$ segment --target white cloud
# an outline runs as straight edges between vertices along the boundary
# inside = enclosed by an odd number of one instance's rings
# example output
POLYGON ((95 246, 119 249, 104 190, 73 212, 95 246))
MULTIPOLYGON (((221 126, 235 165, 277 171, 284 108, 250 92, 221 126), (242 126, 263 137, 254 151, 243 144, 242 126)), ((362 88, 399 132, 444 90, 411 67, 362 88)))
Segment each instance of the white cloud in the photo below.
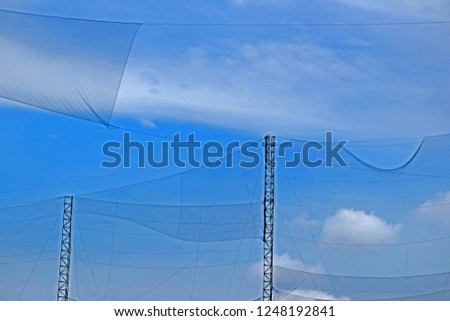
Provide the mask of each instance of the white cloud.
MULTIPOLYGON (((288 253, 285 253, 280 255, 274 254, 274 265, 280 267, 288 269, 289 270, 277 269, 275 276, 275 284, 280 287, 281 292, 291 293, 288 295, 280 294, 277 299, 289 301, 298 300, 349 300, 348 297, 335 296, 325 291, 301 289, 291 290, 283 290, 283 287, 291 286, 297 282, 292 279, 292 270, 305 271, 315 274, 321 274, 325 273, 325 267, 321 264, 308 264, 306 265, 301 261, 291 257, 288 253)), ((254 277, 260 277, 262 274, 262 260, 255 263, 250 266, 248 272, 254 277)))
POLYGON ((289 225, 300 227, 306 227, 317 226, 321 224, 321 222, 317 220, 313 219, 310 219, 307 214, 303 212, 304 213, 302 213, 289 222, 289 225))
POLYGON ((347 244, 360 244, 365 245, 388 244, 396 242, 398 240, 401 230, 401 225, 399 224, 392 225, 371 213, 369 214, 365 212, 352 209, 339 209, 336 214, 325 221, 322 233, 322 239, 327 242, 347 244))
POLYGON ((134 117, 148 117, 155 121, 180 121, 204 124, 232 129, 243 129, 259 135, 271 131, 280 136, 294 136, 307 133, 312 136, 321 135, 325 129, 339 132, 349 139, 355 137, 362 138, 428 135, 443 132, 448 126, 447 113, 439 102, 443 95, 433 83, 418 83, 396 72, 397 64, 394 57, 377 57, 365 49, 329 47, 315 43, 307 37, 279 41, 258 41, 236 42, 223 40, 180 50, 176 56, 154 57, 149 53, 145 60, 130 60, 120 90, 115 112, 134 117), (385 130, 385 119, 393 119, 398 125, 389 132, 385 130), (433 104, 433 112, 429 112, 429 104, 433 104), (408 109, 408 117, 403 116, 408 109))
POLYGON ((142 117, 138 119, 139 124, 143 126, 144 127, 150 128, 152 129, 156 128, 156 124, 152 121, 146 118, 142 117))
POLYGON ((442 225, 440 224, 450 225, 450 191, 444 192, 446 193, 441 193, 419 205, 417 211, 418 215, 423 218, 431 220, 437 224, 442 225))
POLYGON ((329 110, 333 102, 331 95, 322 93, 320 87, 341 88, 343 93, 349 90, 346 81, 355 82, 361 75, 358 68, 338 57, 333 51, 300 40, 296 42, 269 42, 234 44, 225 45, 219 57, 211 57, 206 49, 192 48, 187 50, 183 59, 161 59, 137 62, 135 66, 131 65, 127 69, 120 91, 115 111, 120 114, 146 115, 155 120, 180 120, 198 122, 230 128, 243 128, 262 133, 271 130, 287 133, 315 129, 319 133, 325 128, 346 128, 343 117, 336 111, 329 110), (325 113, 331 117, 322 117, 325 113))
POLYGON ((303 262, 296 259, 291 258, 289 254, 285 253, 281 255, 274 255, 274 265, 290 269, 298 270, 302 271, 306 271, 306 270, 311 273, 323 273, 324 269, 322 265, 321 264, 313 265, 305 265, 303 262))
MULTIPOLYGON (((417 53, 417 61, 399 67, 397 58, 384 54, 379 56, 366 46, 384 52, 386 48, 378 46, 374 38, 349 33, 338 40, 332 36, 314 41, 302 31, 302 36, 290 36, 291 30, 277 40, 264 40, 263 36, 236 37, 231 33, 218 40, 192 40, 190 47, 174 40, 133 48, 143 59, 130 59, 120 90, 115 110, 118 116, 150 119, 154 123, 161 121, 179 121, 205 124, 224 128, 245 130, 260 135, 270 131, 283 136, 318 136, 325 130, 336 131, 350 139, 357 136, 361 139, 372 137, 429 135, 443 132, 448 129, 447 92, 441 84, 447 83, 445 64, 427 53, 437 46, 444 46, 437 52, 447 60, 448 45, 429 37, 433 43, 429 46, 417 41, 417 48, 426 48, 426 59, 417 53), (428 59, 433 61, 431 68, 438 66, 440 73, 429 82, 426 76, 417 81, 397 70, 429 69, 416 67, 428 59), (397 125, 390 131, 385 130, 385 119, 395 121, 397 125), (176 54, 170 53, 174 46, 176 54)), ((1 39, 4 49, 0 54, 4 69, 0 65, 0 87, 24 97, 33 97, 37 102, 59 111, 81 114, 87 118, 95 118, 82 99, 85 95, 91 104, 107 119, 115 98, 114 81, 117 77, 117 61, 104 50, 103 54, 75 52, 90 61, 75 59, 77 55, 71 51, 67 53, 56 45, 50 46, 52 55, 45 55, 26 44, 1 39), (21 92, 24 87, 31 88, 29 92, 21 92)), ((409 73, 417 75, 416 70, 409 73)))
POLYGON ((296 289, 296 290, 287 292, 290 294, 286 295, 282 294, 277 298, 282 301, 294 301, 298 300, 305 301, 315 300, 338 301, 347 301, 351 298, 344 296, 336 296, 327 292, 323 291, 313 290, 309 290, 296 289))
POLYGON ((337 0, 340 2, 349 6, 353 6, 367 10, 374 11, 396 15, 412 16, 425 19, 430 18, 444 18, 450 16, 450 7, 448 1, 449 0, 380 0, 376 1, 368 0, 337 0))
MULTIPOLYGON (((285 253, 280 255, 274 254, 273 262, 275 266, 277 266, 292 270, 307 271, 311 273, 324 273, 325 270, 322 264, 309 265, 305 265, 302 261, 292 258, 288 253, 285 253)), ((249 273, 252 275, 258 276, 262 275, 262 269, 263 260, 260 261, 253 264, 249 267, 249 273)), ((283 275, 283 270, 281 270, 277 273, 276 278, 281 282, 289 282, 288 277, 283 275)))

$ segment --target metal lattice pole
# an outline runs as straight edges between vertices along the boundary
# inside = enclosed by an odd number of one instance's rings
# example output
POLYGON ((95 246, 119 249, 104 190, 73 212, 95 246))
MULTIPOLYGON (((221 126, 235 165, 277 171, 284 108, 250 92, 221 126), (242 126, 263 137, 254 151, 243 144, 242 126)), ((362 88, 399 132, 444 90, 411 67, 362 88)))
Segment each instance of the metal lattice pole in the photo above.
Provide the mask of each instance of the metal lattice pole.
POLYGON ((265 136, 265 169, 264 192, 264 234, 263 239, 264 245, 263 274, 263 292, 262 301, 272 301, 273 297, 273 251, 274 229, 274 191, 275 169, 275 137, 270 134, 265 136))
POLYGON ((72 223, 73 201, 73 196, 64 196, 64 205, 63 222, 62 231, 61 248, 60 257, 59 276, 57 298, 58 301, 69 301, 69 290, 70 268, 71 245, 72 237, 72 223))

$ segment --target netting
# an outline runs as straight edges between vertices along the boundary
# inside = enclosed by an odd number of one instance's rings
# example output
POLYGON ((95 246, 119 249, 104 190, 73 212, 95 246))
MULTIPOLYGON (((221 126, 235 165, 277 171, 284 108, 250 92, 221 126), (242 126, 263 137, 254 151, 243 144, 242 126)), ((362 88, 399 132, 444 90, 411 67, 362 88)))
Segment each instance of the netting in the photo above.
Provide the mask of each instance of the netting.
MULTIPOLYGON (((450 135, 421 139, 351 142, 340 154, 348 165, 311 168, 302 165, 291 169, 286 162, 305 142, 296 140, 292 150, 277 158, 274 274, 275 300, 448 300, 450 291, 450 260, 446 254, 450 243, 449 208, 450 204, 448 171, 450 135)), ((74 300, 223 300, 230 299, 251 300, 260 298, 262 279, 263 162, 252 168, 238 167, 244 155, 234 152, 232 167, 187 169, 151 180, 74 197, 70 298, 74 300)), ((62 198, 42 202, 2 207, 0 211, 1 244, 0 265, 2 282, 8 290, 1 292, 2 299, 54 299, 57 285, 62 215, 62 198)), ((323 150, 310 153, 309 160, 326 158, 323 150)), ((278 146, 284 140, 278 137, 278 146)))
POLYGON ((261 203, 254 203, 230 205, 208 206, 173 206, 143 205, 128 203, 111 203, 81 198, 77 198, 77 213, 108 218, 113 217, 117 220, 128 221, 169 237, 184 241, 201 242, 214 242, 227 240, 252 239, 260 237, 261 233, 259 226, 261 207, 261 203))
MULTIPOLYGON (((34 174, 42 168, 63 181, 70 179, 78 183, 74 197, 72 247, 69 297, 73 300, 250 300, 260 298, 262 285, 264 156, 260 145, 258 166, 244 167, 239 162, 247 157, 236 151, 230 167, 181 169, 171 165, 163 169, 143 168, 142 182, 105 189, 106 181, 84 178, 102 161, 98 146, 83 144, 88 140, 100 145, 106 141, 123 139, 122 133, 96 130, 51 118, 41 119, 37 117, 22 123, 23 140, 7 156, 9 162, 27 166, 24 172, 38 180, 45 177, 34 174), (45 132, 33 131, 34 121, 53 128, 45 132), (23 147, 35 138, 40 154, 23 147), (77 133, 61 135, 59 142, 54 143, 64 126, 77 133), (52 145, 49 152, 58 154, 46 159, 47 145, 52 145), (60 165, 78 157, 85 161, 60 165), (29 164, 29 158, 40 164, 35 169, 29 164)), ((274 272, 275 300, 450 300, 450 258, 447 254, 450 244, 450 135, 423 138, 351 142, 339 152, 345 165, 327 156, 336 156, 326 142, 316 142, 306 155, 302 147, 310 142, 277 137, 277 163, 275 179, 275 241, 274 272), (283 141, 294 142, 292 146, 282 151, 283 141)), ((355 72, 351 61, 359 61, 355 70, 365 64, 366 52, 348 48, 337 54, 305 40, 298 40, 298 28, 288 32, 296 37, 293 44, 280 38, 279 32, 266 27, 262 41, 254 41, 263 31, 255 25, 230 37, 227 25, 216 25, 214 30, 195 34, 181 25, 161 23, 148 28, 145 48, 139 54, 123 92, 122 114, 139 118, 143 126, 156 127, 150 118, 173 119, 264 130, 278 126, 290 132, 316 133, 325 126, 346 130, 359 120, 366 126, 371 126, 371 135, 385 131, 383 111, 394 109, 404 116, 403 101, 410 87, 403 86, 395 100, 391 91, 373 100, 375 82, 359 88, 361 78, 348 76, 336 69, 355 72), (324 86, 338 88, 330 97, 322 97, 320 90, 324 86), (364 114, 359 107, 366 104, 374 110, 381 106, 381 112, 364 114), (343 105, 349 105, 346 117, 332 113, 343 105), (324 121, 324 114, 339 121, 324 121)), ((124 70, 139 24, 61 18, 19 13, 0 10, 0 97, 23 104, 109 125, 124 70)), ((60 249, 63 199, 55 198, 47 201, 0 207, 0 300, 50 300, 56 297, 60 249)), ((34 186, 23 188, 11 172, 7 174, 2 199, 8 203, 33 198, 34 186), (14 180, 16 189, 6 186, 14 180)), ((427 96, 411 96, 406 105, 418 120, 419 102, 437 103, 436 112, 445 116, 441 102, 430 99, 440 90, 426 88, 427 96)), ((397 58, 396 64, 415 52, 413 48, 397 58)), ((67 185, 50 180, 51 191, 67 185)), ((61 188, 56 197, 72 193, 71 189, 61 188)), ((133 138, 143 142, 146 133, 139 129, 141 136, 133 138)), ((18 127, 7 119, 7 130, 18 127)), ((131 170, 121 168, 131 182, 131 170)), ((166 138, 160 136, 152 141, 157 144, 166 138)), ((387 81, 394 79, 394 75, 384 75, 387 81)), ((396 132, 410 127, 403 124, 396 132)))
POLYGON ((0 53, 0 96, 16 102, 108 125, 110 120, 126 63, 135 36, 139 28, 140 24, 104 22, 61 18, 18 13, 0 10, 0 42, 2 46, 0 53))
MULTIPOLYGON (((299 299, 398 300, 448 300, 450 259, 445 254, 450 244, 450 214, 449 157, 450 135, 443 135, 421 139, 350 142, 340 154, 348 166, 340 167, 335 160, 332 167, 307 168, 303 166, 296 168, 279 168, 277 179, 278 251, 289 253, 292 257, 289 262, 278 264, 275 270, 277 294, 278 298, 292 300, 299 299), (303 262, 301 268, 295 266, 297 261, 303 262)), ((309 154, 310 160, 326 159, 325 149, 309 154)), ((297 148, 306 142, 296 141, 297 148)))
MULTIPOLYGON (((254 272, 255 267, 261 260, 262 249, 260 240, 262 235, 261 168, 259 166, 250 170, 239 168, 201 168, 188 170, 150 181, 76 197, 74 201, 74 246, 72 292, 72 299, 118 300, 210 300, 240 299, 251 300, 259 297, 259 286, 261 276, 254 272)), ((242 158, 238 153, 234 153, 233 164, 238 164, 242 158)))
POLYGON ((62 203, 60 198, 36 203, 14 206, 0 207, 0 300, 54 300, 56 296, 57 280, 59 261, 62 203))
MULTIPOLYGON (((255 266, 260 265, 262 248, 260 240, 262 233, 261 166, 246 170, 236 166, 244 158, 238 153, 233 153, 233 167, 191 169, 152 180, 74 197, 72 228, 72 243, 70 284, 70 300, 196 300, 254 299, 259 297, 260 274, 255 271, 255 266)), ((54 299, 57 287, 63 199, 59 198, 45 202, 1 208, 0 225, 4 230, 0 255, 2 275, 6 290, 2 294, 2 299, 54 299), (10 289, 10 282, 15 286, 10 289)))

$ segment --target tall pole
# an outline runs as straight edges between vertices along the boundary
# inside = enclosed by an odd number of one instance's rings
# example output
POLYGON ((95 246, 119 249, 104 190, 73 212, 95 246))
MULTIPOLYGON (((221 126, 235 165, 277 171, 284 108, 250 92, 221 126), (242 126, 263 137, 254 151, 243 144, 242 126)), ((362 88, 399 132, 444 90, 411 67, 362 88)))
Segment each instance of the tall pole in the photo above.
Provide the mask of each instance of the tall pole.
POLYGON ((72 240, 72 224, 73 202, 73 196, 64 196, 64 203, 63 222, 62 231, 61 248, 60 257, 59 276, 57 298, 58 301, 69 301, 69 291, 70 269, 71 246, 72 240))
POLYGON ((263 290, 262 301, 272 301, 273 297, 273 251, 274 229, 274 190, 275 168, 275 137, 268 133, 265 137, 265 168, 264 191, 264 234, 263 238, 264 248, 263 271, 263 290))

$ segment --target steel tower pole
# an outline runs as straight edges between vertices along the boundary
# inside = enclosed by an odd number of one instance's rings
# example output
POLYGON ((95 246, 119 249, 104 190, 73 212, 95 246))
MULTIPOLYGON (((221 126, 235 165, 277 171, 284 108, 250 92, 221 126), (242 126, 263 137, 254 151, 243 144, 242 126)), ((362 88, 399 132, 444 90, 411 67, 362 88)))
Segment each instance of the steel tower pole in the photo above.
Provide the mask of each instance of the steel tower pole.
POLYGON ((272 301, 273 297, 273 251, 274 229, 274 192, 275 170, 275 137, 268 133, 265 137, 265 167, 264 190, 264 234, 263 238, 264 248, 263 271, 263 290, 262 301, 272 301))
POLYGON ((60 257, 59 276, 57 298, 58 301, 69 301, 69 291, 70 269, 71 248, 72 238, 72 224, 73 202, 73 196, 64 196, 64 203, 63 222, 62 231, 61 246, 60 257))

